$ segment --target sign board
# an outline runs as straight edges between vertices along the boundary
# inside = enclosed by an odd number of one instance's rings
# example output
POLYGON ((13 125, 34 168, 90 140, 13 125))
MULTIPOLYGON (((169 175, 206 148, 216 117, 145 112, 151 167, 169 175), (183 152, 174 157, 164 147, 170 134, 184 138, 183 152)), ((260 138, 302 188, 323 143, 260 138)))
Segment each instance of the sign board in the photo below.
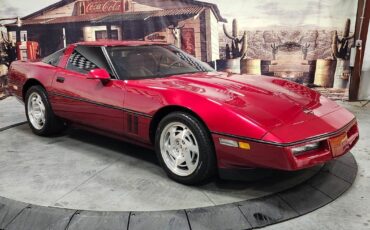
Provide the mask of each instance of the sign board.
POLYGON ((145 37, 145 40, 148 41, 163 42, 167 42, 167 33, 165 32, 156 32, 154 33, 153 33, 145 37))
POLYGON ((124 12, 124 1, 122 0, 93 0, 91 1, 83 1, 82 4, 82 8, 84 9, 84 13, 86 14, 90 14, 109 13, 117 13, 124 12))

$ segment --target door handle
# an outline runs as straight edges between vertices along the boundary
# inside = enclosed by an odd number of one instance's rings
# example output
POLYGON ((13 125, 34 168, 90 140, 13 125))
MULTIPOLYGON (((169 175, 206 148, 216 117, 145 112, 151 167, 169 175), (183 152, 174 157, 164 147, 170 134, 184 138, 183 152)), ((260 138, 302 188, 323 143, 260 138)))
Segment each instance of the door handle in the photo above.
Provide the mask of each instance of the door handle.
POLYGON ((64 77, 57 77, 56 81, 60 83, 64 83, 65 79, 64 77))

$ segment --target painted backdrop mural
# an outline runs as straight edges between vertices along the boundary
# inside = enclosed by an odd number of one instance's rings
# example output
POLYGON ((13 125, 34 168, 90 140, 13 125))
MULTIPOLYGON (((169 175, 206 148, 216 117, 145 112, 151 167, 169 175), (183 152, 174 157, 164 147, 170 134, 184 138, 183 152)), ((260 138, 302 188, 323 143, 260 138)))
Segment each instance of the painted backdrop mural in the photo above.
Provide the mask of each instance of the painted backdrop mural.
MULTIPOLYGON (((240 1, 232 5, 234 9, 244 9, 242 14, 233 13, 230 7, 225 7, 225 14, 230 23, 220 32, 221 42, 221 58, 231 60, 226 62, 225 68, 233 69, 234 57, 241 57, 241 73, 258 73, 286 78, 298 82, 313 86, 344 88, 348 87, 348 80, 350 76, 349 60, 350 56, 350 49, 354 44, 353 34, 357 7, 357 0, 313 0, 305 1, 283 0, 267 0, 265 1, 240 1)), ((226 5, 227 1, 219 0, 219 5, 226 5)))
POLYGON ((280 77, 312 87, 321 87, 346 89, 351 75, 350 66, 350 49, 354 44, 353 37, 357 6, 357 0, 263 0, 259 1, 249 0, 229 0, 65 0, 56 1, 50 0, 16 1, 0 0, 0 16, 5 17, 21 17, 22 23, 7 22, 2 28, 1 47, 8 47, 1 50, 2 60, 6 60, 6 67, 12 59, 30 60, 47 55, 72 43, 83 41, 94 41, 103 39, 120 40, 144 40, 170 43, 222 71, 280 77), (17 51, 16 56, 8 50, 17 51))

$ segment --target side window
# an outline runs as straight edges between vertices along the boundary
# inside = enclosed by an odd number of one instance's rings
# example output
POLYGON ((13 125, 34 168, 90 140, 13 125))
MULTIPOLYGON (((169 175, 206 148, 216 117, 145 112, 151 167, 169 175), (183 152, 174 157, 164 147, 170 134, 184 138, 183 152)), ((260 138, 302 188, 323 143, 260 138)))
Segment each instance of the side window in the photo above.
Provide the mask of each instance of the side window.
POLYGON ((53 66, 58 66, 59 63, 61 58, 64 54, 65 49, 61 49, 63 50, 60 50, 48 56, 43 59, 42 58, 42 62, 47 63, 45 64, 49 64, 53 66))
POLYGON ((79 46, 73 51, 73 52, 70 57, 67 64, 67 69, 73 71, 83 74, 87 74, 90 71, 97 68, 106 69, 111 75, 112 77, 112 72, 106 59, 104 55, 101 47, 79 46))
POLYGON ((68 61, 67 68, 67 69, 84 74, 86 74, 90 71, 97 68, 97 66, 82 55, 77 51, 75 50, 70 57, 68 61))

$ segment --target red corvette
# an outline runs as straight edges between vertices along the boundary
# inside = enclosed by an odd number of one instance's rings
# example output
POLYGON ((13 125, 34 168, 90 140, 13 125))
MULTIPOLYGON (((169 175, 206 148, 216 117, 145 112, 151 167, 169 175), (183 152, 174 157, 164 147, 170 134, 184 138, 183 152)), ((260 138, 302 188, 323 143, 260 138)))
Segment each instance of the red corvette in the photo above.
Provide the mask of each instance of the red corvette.
POLYGON ((74 44, 49 56, 38 62, 14 62, 11 66, 9 74, 9 91, 25 103, 26 113, 32 131, 38 135, 50 135, 61 131, 68 124, 78 125, 92 131, 155 149, 160 162, 170 178, 185 184, 194 184, 205 180, 218 171, 222 174, 226 174, 232 170, 243 169, 266 168, 292 171, 310 167, 329 161, 348 152, 358 140, 359 134, 356 119, 350 112, 312 90, 301 85, 273 77, 238 75, 216 72, 207 65, 171 45, 142 42, 107 41, 74 44))

